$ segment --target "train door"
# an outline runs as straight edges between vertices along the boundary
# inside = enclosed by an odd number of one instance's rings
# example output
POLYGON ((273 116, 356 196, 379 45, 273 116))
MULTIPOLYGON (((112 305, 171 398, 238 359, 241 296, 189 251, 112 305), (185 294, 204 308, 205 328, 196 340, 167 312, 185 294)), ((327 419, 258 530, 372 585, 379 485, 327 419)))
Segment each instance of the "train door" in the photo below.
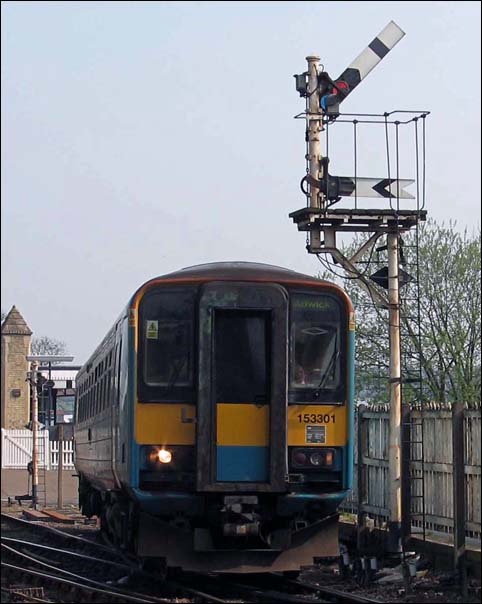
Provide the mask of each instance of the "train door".
POLYGON ((127 331, 128 328, 126 316, 116 325, 113 377, 113 391, 111 396, 112 450, 112 468, 117 487, 120 487, 122 481, 127 479, 125 462, 126 448, 125 444, 126 440, 126 422, 123 420, 125 416, 124 406, 122 402, 123 390, 122 385, 125 389, 126 374, 127 368, 122 370, 123 359, 125 364, 128 350, 127 331))
POLYGON ((204 286, 200 301, 199 375, 197 425, 197 489, 202 491, 284 491, 286 468, 286 432, 287 328, 288 304, 286 291, 279 285, 223 282, 214 282, 204 286))

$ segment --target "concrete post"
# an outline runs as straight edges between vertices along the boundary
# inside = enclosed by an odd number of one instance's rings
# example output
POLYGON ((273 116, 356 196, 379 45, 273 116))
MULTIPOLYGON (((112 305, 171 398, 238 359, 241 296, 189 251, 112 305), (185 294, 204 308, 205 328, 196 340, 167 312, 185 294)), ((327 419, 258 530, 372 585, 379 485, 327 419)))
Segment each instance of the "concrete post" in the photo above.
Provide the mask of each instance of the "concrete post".
MULTIPOLYGON (((320 133, 322 130, 322 116, 319 102, 320 100, 318 89, 318 73, 320 57, 313 55, 306 57, 308 68, 308 91, 310 95, 308 99, 307 129, 308 137, 308 153, 309 175, 318 181, 320 179, 321 161, 321 154, 320 133), (319 119, 312 119, 315 114, 319 114, 319 119)), ((309 185, 310 208, 318 208, 323 206, 319 188, 309 185)))
POLYGON ((64 434, 63 425, 59 423, 58 428, 58 490, 58 496, 57 507, 61 510, 63 507, 63 484, 62 480, 63 466, 63 452, 64 434))
POLYGON ((37 440, 38 426, 38 397, 36 383, 38 364, 36 361, 31 361, 31 377, 30 382, 31 390, 32 412, 32 506, 35 510, 37 506, 38 476, 38 444, 37 440))
POLYGON ((390 387, 389 448, 389 501, 390 513, 388 527, 389 531, 388 542, 388 550, 394 552, 401 552, 401 370, 400 347, 400 316, 399 293, 399 266, 398 233, 393 232, 387 234, 388 256, 388 278, 389 312, 390 362, 390 387))

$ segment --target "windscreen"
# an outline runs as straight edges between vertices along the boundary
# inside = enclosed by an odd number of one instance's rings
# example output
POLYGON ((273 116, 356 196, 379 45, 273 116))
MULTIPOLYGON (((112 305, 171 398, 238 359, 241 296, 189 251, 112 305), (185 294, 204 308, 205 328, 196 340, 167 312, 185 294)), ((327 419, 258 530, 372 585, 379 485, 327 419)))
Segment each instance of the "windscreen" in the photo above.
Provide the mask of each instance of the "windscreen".
POLYGON ((342 361, 343 357, 342 342, 342 308, 337 298, 328 295, 314 294, 293 293, 291 299, 291 352, 290 387, 299 391, 316 391, 333 392, 342 390, 342 361))
POLYGON ((193 380, 194 316, 194 305, 195 289, 160 289, 145 295, 140 305, 139 364, 140 389, 143 393, 142 400, 153 397, 159 400, 170 398, 181 389, 192 388, 193 380))

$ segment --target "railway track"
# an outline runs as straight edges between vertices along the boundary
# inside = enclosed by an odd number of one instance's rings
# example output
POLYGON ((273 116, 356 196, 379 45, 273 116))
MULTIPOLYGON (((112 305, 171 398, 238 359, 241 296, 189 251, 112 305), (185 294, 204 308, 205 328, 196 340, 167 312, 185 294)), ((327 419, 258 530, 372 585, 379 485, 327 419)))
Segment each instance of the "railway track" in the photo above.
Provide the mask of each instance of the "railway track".
POLYGON ((2 536, 2 567, 4 574, 15 579, 27 579, 28 583, 39 582, 45 585, 55 586, 62 594, 62 602, 69 601, 78 602, 83 594, 96 601, 117 602, 140 602, 165 603, 172 602, 180 593, 194 597, 196 601, 213 602, 223 604, 226 600, 189 586, 171 581, 163 581, 162 576, 142 571, 134 558, 103 544, 67 532, 62 530, 2 514, 2 521, 31 534, 35 541, 2 536), (144 588, 150 584, 151 590, 167 592, 168 596, 160 597, 145 591, 135 591, 134 586, 144 588), (47 545, 38 541, 45 541, 46 535, 49 542, 54 539, 56 546, 47 545), (59 543, 70 543, 69 549, 60 548, 59 543), (102 558, 86 552, 101 552, 102 558), (72 544, 78 547, 81 551, 72 550, 72 544), (80 566, 83 572, 73 572, 80 566), (109 576, 108 582, 99 578, 109 576), (119 583, 125 584, 122 588, 118 587, 119 583))
POLYGON ((21 533, 26 533, 38 543, 47 542, 51 545, 53 544, 61 546, 66 542, 75 543, 77 548, 81 550, 102 552, 103 556, 107 556, 116 560, 124 561, 128 560, 135 561, 133 558, 109 545, 102 543, 97 540, 98 532, 95 532, 95 539, 89 539, 55 527, 9 515, 2 512, 0 516, 2 527, 2 537, 4 529, 16 529, 21 533))
POLYGON ((43 545, 37 543, 9 538, 2 538, 2 567, 7 574, 17 574, 41 579, 43 584, 55 585, 71 592, 73 602, 79 601, 78 596, 87 592, 91 596, 95 593, 96 600, 122 602, 153 602, 164 604, 172 600, 117 587, 115 583, 133 571, 129 565, 121 564, 88 555, 43 545), (67 568, 72 566, 71 560, 75 561, 75 568, 86 565, 85 571, 82 575, 67 568), (111 582, 101 581, 99 576, 105 573, 111 578, 111 582), (93 565, 97 566, 97 572, 93 573, 93 565))
POLYGON ((230 594, 231 598, 236 597, 246 602, 285 602, 303 604, 315 604, 328 602, 332 603, 367 604, 379 603, 380 601, 336 589, 330 586, 321 586, 301 580, 290 580, 280 575, 269 573, 257 575, 247 575, 231 576, 219 575, 214 576, 185 573, 184 578, 188 585, 193 584, 202 585, 204 590, 220 594, 230 594))
POLYGON ((174 580, 141 570, 138 561, 108 545, 60 529, 2 514, 2 525, 13 527, 12 536, 18 531, 22 533, 22 538, 2 536, 2 567, 5 574, 14 581, 22 580, 29 585, 36 584, 43 585, 62 599, 49 600, 40 598, 21 601, 47 601, 78 602, 85 598, 98 602, 148 602, 164 604, 180 597, 193 602, 212 602, 221 604, 237 602, 282 602, 301 603, 344 602, 362 604, 370 604, 378 601, 350 593, 300 580, 290 580, 278 574, 250 575, 206 575, 194 573, 183 573, 174 580))

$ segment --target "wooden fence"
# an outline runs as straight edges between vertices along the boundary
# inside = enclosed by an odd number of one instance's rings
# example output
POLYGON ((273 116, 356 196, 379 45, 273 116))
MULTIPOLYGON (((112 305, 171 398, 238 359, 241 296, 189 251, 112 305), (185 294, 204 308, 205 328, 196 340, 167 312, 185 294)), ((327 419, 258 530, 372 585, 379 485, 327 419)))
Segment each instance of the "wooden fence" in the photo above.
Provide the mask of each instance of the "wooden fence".
MULTIPOLYGON (((412 474, 411 487, 413 495, 421 495, 424 486, 425 531, 440 531, 451 534, 453 530, 452 416, 450 406, 432 405, 422 411, 418 409, 411 410, 411 420, 414 425, 411 440, 420 441, 423 420, 423 461, 411 462, 412 474)), ((360 511, 369 515, 378 525, 388 521, 389 513, 388 448, 389 444, 389 411, 386 405, 379 406, 359 407, 356 414, 354 489, 341 508, 355 514, 358 510, 358 480, 362 481, 362 498, 360 511), (358 468, 358 457, 361 452, 362 469, 358 468), (362 441, 358 447, 358 437, 362 441)), ((481 540, 481 411, 480 407, 464 410, 466 509, 465 528, 467 537, 481 540)), ((413 514, 412 527, 423 528, 422 499, 414 497, 412 503, 413 514)), ((422 460, 422 445, 414 443, 412 458, 422 460)))

